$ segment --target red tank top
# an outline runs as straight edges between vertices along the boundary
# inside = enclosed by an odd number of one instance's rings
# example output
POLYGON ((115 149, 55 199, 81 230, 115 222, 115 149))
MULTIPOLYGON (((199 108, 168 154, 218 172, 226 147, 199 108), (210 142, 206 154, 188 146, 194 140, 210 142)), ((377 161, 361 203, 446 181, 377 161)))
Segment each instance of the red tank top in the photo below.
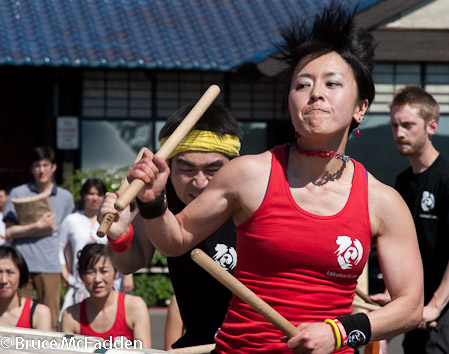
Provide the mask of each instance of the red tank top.
MULTIPOLYGON (((318 216, 303 210, 293 199, 286 176, 286 158, 289 152, 289 144, 274 148, 272 159, 272 167, 266 195, 260 207, 248 220, 237 228, 237 252, 239 259, 234 275, 255 293, 296 326, 302 322, 319 321, 352 313, 352 304, 358 277, 362 272, 369 255, 371 234, 368 210, 367 181, 366 171, 361 164, 353 160, 355 169, 349 198, 341 211, 331 216, 318 216)), ((234 295, 225 319, 216 339, 216 353, 292 353, 280 339, 283 334, 234 295)), ((353 353, 352 348, 344 348, 338 353, 353 353)))
POLYGON ((80 334, 84 335, 93 336, 109 340, 112 338, 112 343, 117 338, 125 337, 129 340, 133 340, 133 334, 131 330, 127 325, 126 320, 125 305, 124 301, 125 293, 119 293, 117 308, 116 318, 114 324, 108 331, 104 332, 98 332, 91 328, 90 324, 88 322, 86 310, 86 301, 87 299, 82 302, 80 306, 80 322, 81 332, 80 334))
POLYGON ((27 328, 31 328, 30 317, 31 301, 29 298, 25 298, 25 303, 20 317, 16 325, 16 327, 27 328))

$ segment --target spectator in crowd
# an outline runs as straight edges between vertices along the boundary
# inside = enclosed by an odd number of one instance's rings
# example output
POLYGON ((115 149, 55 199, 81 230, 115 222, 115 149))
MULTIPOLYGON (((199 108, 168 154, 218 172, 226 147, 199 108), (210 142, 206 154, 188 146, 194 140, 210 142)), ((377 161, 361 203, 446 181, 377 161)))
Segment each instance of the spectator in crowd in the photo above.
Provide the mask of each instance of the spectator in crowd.
POLYGON ((111 261, 106 244, 90 243, 83 248, 79 254, 78 267, 78 272, 90 296, 81 302, 71 306, 63 312, 62 321, 62 332, 98 337, 109 340, 111 337, 113 342, 119 340, 123 337, 131 341, 141 341, 136 343, 143 348, 151 348, 150 318, 148 309, 142 297, 134 296, 113 290, 114 279, 119 275, 111 261))
POLYGON ((4 212, 9 196, 9 190, 7 189, 0 189, 0 245, 5 243, 6 241, 6 235, 5 230, 6 232, 6 226, 3 220, 4 212))
POLYGON ((49 308, 45 305, 39 303, 21 295, 21 289, 28 283, 28 267, 22 255, 15 248, 5 245, 0 245, 0 326, 11 326, 44 330, 51 330, 51 316, 49 308))
MULTIPOLYGON (((192 130, 169 157, 171 169, 170 179, 167 185, 167 199, 172 210, 180 211, 202 193, 218 171, 232 159, 239 155, 242 133, 236 119, 223 104, 214 103, 194 126, 192 130)), ((180 256, 167 258, 170 275, 176 297, 171 298, 173 303, 169 306, 165 334, 165 350, 213 343, 216 332, 223 321, 231 298, 231 292, 191 260, 189 250, 180 256)), ((137 236, 127 250, 114 247, 114 241, 110 239, 111 256, 118 269, 125 272, 134 272, 139 268, 147 266, 153 256, 154 248, 147 236, 140 213, 132 222, 137 236)), ((228 219, 221 227, 196 246, 215 259, 224 268, 232 274, 237 263, 236 238, 232 219, 228 219)), ((163 144, 194 106, 189 105, 181 108, 168 118, 158 137, 163 144)), ((129 207, 112 226, 108 235, 111 238, 117 238, 125 234, 129 228, 130 216, 129 207)), ((100 213, 115 212, 113 206, 117 195, 108 193, 100 213)))
MULTIPOLYGON (((95 234, 99 226, 97 219, 97 212, 107 190, 105 185, 101 179, 95 178, 89 178, 83 184, 80 192, 82 204, 82 210, 67 216, 62 223, 59 236, 60 248, 60 261, 62 265, 62 274, 68 288, 65 297, 63 305, 60 312, 60 320, 64 309, 85 299, 89 295, 77 271, 77 254, 86 244, 95 242, 100 243, 107 244, 107 238, 100 238, 95 234)), ((127 275, 119 274, 114 283, 114 288, 118 291, 131 292, 134 287, 132 274, 127 275)))
POLYGON ((59 259, 59 242, 58 233, 63 219, 74 211, 74 201, 70 192, 56 185, 54 178, 54 174, 57 168, 54 150, 49 147, 36 147, 31 154, 31 172, 33 179, 29 182, 12 189, 5 211, 4 220, 6 224, 6 238, 21 252, 27 263, 30 272, 29 281, 22 293, 26 297, 31 298, 35 288, 38 302, 46 305, 50 308, 52 319, 52 329, 57 330, 58 317, 60 306, 60 293, 62 268, 59 259), (10 200, 14 198, 24 198, 31 197, 44 192, 48 193, 52 211, 45 214, 31 224, 21 225, 14 205, 10 200))
MULTIPOLYGON (((419 86, 406 86, 396 92, 390 107, 392 133, 398 152, 409 159, 410 167, 397 176, 395 189, 401 194, 408 206, 414 219, 424 270, 424 306, 422 319, 419 328, 405 334, 403 344, 404 354, 426 354, 449 353, 449 246, 449 161, 446 157, 442 156, 432 143, 432 138, 435 134, 438 126, 440 109, 434 97, 419 86), (428 325, 434 321, 438 321, 436 327, 428 325)), ((372 295, 372 299, 384 305, 391 300, 388 291, 383 294, 372 295)))

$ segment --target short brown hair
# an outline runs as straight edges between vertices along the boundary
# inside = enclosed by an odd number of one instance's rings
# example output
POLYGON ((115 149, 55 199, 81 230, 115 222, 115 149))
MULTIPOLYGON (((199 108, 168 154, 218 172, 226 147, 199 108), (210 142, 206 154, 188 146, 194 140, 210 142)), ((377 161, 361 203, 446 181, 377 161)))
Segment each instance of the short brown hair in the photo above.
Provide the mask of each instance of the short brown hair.
POLYGON ((438 122, 440 113, 439 105, 438 104, 431 94, 427 92, 419 86, 415 85, 408 85, 396 91, 394 98, 390 105, 390 111, 396 108, 402 107, 404 105, 409 105, 413 107, 418 109, 419 114, 424 120, 427 123, 434 119, 438 122))
POLYGON ((43 147, 37 147, 32 150, 31 155, 31 164, 38 162, 42 160, 47 159, 53 164, 56 162, 56 156, 54 151, 51 147, 45 146, 41 146, 43 147))

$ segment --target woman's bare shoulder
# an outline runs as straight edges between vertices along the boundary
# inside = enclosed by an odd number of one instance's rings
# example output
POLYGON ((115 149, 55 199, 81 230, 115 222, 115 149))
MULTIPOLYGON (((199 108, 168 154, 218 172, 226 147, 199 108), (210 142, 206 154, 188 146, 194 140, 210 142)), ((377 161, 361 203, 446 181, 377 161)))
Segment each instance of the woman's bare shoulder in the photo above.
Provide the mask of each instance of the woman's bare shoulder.
POLYGON ((139 296, 129 295, 131 294, 125 294, 125 310, 127 318, 130 322, 130 324, 133 323, 138 322, 143 319, 149 318, 149 310, 147 305, 143 298, 139 296))
POLYGON ((145 302, 142 297, 134 295, 129 294, 125 294, 125 300, 124 298, 126 308, 138 311, 147 310, 147 306, 145 302))
POLYGON ((368 173, 368 190, 369 200, 373 203, 372 207, 380 207, 386 203, 389 205, 403 202, 402 198, 396 190, 390 186, 382 182, 377 179, 370 173, 368 173))
POLYGON ((51 330, 51 314, 50 310, 48 306, 43 304, 37 304, 33 317, 33 328, 43 330, 51 330))
POLYGON ((36 305, 35 314, 39 316, 50 316, 51 313, 49 308, 47 305, 38 303, 40 304, 38 304, 36 305))
POLYGON ((61 328, 62 332, 71 333, 80 333, 80 303, 71 306, 64 310, 62 317, 61 328))
POLYGON ((369 173, 368 182, 368 194, 369 212, 373 236, 386 230, 391 230, 394 226, 396 227, 400 225, 405 230, 412 221, 409 209, 401 196, 395 189, 379 181, 369 173))
POLYGON ((270 151, 268 151, 258 154, 250 155, 246 155, 235 158, 225 165, 226 172, 234 175, 238 174, 239 178, 248 178, 257 176, 261 173, 265 171, 269 171, 271 167, 271 157, 272 155, 270 151))
POLYGON ((71 318, 76 321, 79 322, 80 322, 80 307, 81 303, 77 303, 73 305, 64 310, 63 315, 63 319, 64 317, 68 318, 71 318))

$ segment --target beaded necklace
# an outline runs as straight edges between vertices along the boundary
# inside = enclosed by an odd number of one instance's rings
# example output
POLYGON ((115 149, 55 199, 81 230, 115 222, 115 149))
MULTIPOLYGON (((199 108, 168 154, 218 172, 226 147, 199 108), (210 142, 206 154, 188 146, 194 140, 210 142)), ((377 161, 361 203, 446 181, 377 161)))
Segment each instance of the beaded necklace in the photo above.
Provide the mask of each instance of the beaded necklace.
POLYGON ((342 160, 345 164, 349 162, 349 156, 338 153, 337 153, 333 151, 328 152, 323 150, 317 150, 319 151, 302 149, 298 146, 299 145, 293 144, 292 145, 295 149, 297 151, 301 154, 308 156, 314 156, 324 158, 334 158, 342 160))

